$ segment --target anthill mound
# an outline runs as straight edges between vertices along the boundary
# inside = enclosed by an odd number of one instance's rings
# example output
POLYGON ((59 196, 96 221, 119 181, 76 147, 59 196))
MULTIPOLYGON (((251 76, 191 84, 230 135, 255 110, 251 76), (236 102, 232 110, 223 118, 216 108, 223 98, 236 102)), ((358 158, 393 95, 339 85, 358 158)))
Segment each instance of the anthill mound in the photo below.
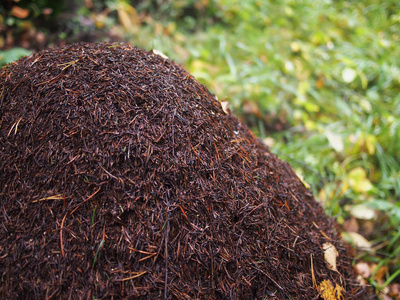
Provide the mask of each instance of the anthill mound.
POLYGON ((2 68, 0 74, 0 187, 1 215, 0 238, 0 294, 2 299, 99 298, 119 298, 133 296, 145 299, 316 299, 322 282, 343 288, 348 298, 359 298, 363 292, 356 283, 347 253, 338 237, 333 224, 287 164, 281 161, 256 139, 251 132, 232 115, 225 113, 213 95, 177 64, 154 54, 130 46, 103 44, 74 44, 63 48, 39 52, 2 68), (331 243, 338 250, 337 271, 329 269, 324 259, 323 243, 331 243))

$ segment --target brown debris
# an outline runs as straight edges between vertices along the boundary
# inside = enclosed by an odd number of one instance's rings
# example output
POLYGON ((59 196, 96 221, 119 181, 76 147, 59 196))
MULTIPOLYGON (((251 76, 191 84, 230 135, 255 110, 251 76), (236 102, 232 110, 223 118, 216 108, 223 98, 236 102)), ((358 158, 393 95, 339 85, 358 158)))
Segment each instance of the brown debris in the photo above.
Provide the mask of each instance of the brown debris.
POLYGON ((74 44, 62 48, 39 52, 2 68, 0 74, 0 201, 1 205, 0 248, 0 297, 4 299, 105 298, 136 297, 150 299, 318 299, 319 291, 312 286, 328 279, 332 284, 344 287, 347 299, 361 299, 364 291, 356 281, 347 252, 338 237, 335 226, 287 164, 281 161, 232 115, 226 114, 214 96, 178 65, 157 55, 133 47, 115 44, 74 44), (337 272, 329 269, 324 259, 323 245, 327 241, 338 250, 337 272))

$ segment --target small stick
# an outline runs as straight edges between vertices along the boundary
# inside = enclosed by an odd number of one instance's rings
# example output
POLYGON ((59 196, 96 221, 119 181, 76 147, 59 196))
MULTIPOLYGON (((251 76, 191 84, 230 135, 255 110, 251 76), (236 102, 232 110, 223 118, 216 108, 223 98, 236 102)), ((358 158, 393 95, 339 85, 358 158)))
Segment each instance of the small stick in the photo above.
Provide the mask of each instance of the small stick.
POLYGON ((284 289, 265 271, 260 268, 254 263, 253 264, 257 270, 264 274, 265 275, 278 287, 282 290, 284 289))
POLYGON ((77 205, 70 213, 71 216, 82 204, 83 204, 89 200, 94 196, 100 191, 101 187, 99 187, 96 191, 85 200, 77 205))
POLYGON ((63 246, 63 226, 67 215, 66 213, 62 220, 61 225, 60 232, 60 236, 61 252, 63 257, 65 257, 65 254, 63 246))
POLYGON ((313 259, 312 254, 310 254, 311 262, 311 267, 312 279, 313 285, 315 289, 318 289, 318 285, 317 285, 314 273, 313 263, 313 259))

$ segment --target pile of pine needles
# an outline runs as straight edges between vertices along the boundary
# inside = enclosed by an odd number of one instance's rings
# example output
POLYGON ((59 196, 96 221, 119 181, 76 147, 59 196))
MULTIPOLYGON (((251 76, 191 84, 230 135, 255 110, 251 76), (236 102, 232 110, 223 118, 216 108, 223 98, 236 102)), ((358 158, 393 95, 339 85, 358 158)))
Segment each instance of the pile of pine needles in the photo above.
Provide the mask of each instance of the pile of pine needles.
POLYGON ((104 43, 100 44, 74 44, 61 48, 39 52, 2 68, 0 74, 0 200, 1 208, 0 245, 0 296, 5 299, 96 298, 117 298, 133 296, 148 299, 314 299, 322 293, 320 285, 324 280, 343 287, 345 296, 350 299, 361 298, 364 292, 357 282, 348 255, 337 234, 334 224, 287 164, 281 161, 232 115, 225 112, 212 94, 177 64, 152 53, 128 46, 104 43), (336 272, 325 262, 323 245, 329 241, 339 252, 336 272))

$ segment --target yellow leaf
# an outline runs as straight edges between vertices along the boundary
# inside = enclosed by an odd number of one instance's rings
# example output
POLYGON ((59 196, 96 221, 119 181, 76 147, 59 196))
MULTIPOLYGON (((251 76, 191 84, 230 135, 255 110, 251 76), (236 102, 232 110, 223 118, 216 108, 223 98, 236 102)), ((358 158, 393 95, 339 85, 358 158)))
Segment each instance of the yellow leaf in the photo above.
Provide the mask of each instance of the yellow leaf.
POLYGON ((302 95, 306 95, 308 91, 309 91, 311 87, 309 82, 307 81, 302 81, 298 84, 297 91, 298 93, 302 95))
POLYGON ((365 142, 367 150, 370 155, 374 155, 375 153, 376 146, 377 142, 377 140, 376 136, 369 134, 366 137, 365 142))
POLYGON ((321 298, 325 300, 340 300, 345 299, 343 293, 344 289, 340 285, 336 284, 336 287, 333 287, 332 283, 328 280, 323 280, 320 285, 319 288, 321 294, 321 298))
POLYGON ((173 34, 176 30, 176 23, 172 22, 170 23, 169 23, 165 29, 165 34, 169 36, 173 34))
POLYGON ((295 172, 297 176, 306 188, 309 188, 310 186, 306 181, 301 170, 299 169, 295 169, 295 172))
POLYGON ((339 300, 345 300, 345 297, 343 293, 341 293, 345 291, 343 287, 337 284, 336 283, 335 289, 336 299, 339 300))
POLYGON ((304 126, 305 124, 306 129, 312 131, 310 130, 315 130, 317 128, 317 124, 313 121, 309 120, 306 120, 304 126))
POLYGON ((351 188, 356 192, 362 193, 367 192, 372 189, 372 184, 366 177, 366 170, 360 167, 356 167, 349 172, 348 177, 348 181, 351 188))
POLYGON ((319 112, 320 108, 320 106, 312 103, 308 101, 306 101, 303 106, 307 110, 305 111, 312 112, 319 112))
POLYGON ((336 300, 335 292, 334 288, 332 284, 329 280, 323 280, 320 285, 319 288, 320 288, 321 296, 324 300, 336 300))
POLYGON ((300 52, 301 48, 300 44, 298 42, 292 41, 294 42, 291 42, 290 46, 292 51, 295 53, 296 53, 300 52))
POLYGON ((284 11, 287 16, 291 16, 295 14, 294 13, 293 9, 289 6, 285 6, 284 9, 284 11))
POLYGON ((118 15, 122 26, 123 26, 125 30, 129 31, 134 32, 137 30, 137 26, 139 25, 139 17, 136 11, 132 6, 127 3, 123 1, 119 1, 117 8, 118 15))
POLYGON ((318 194, 318 200, 319 200, 324 203, 330 198, 330 194, 327 193, 326 188, 327 187, 325 187, 321 189, 318 194))
POLYGON ((324 258, 328 266, 328 268, 334 271, 338 272, 336 262, 336 258, 337 258, 339 254, 337 250, 334 245, 328 242, 323 244, 324 256, 324 258))
MULTIPOLYGON (((352 134, 349 138, 349 142, 353 144, 353 147, 348 149, 348 154, 352 155, 355 154, 359 154, 360 152, 364 152, 369 154, 370 155, 374 155, 376 150, 377 139, 375 135, 366 133, 367 132, 362 132, 358 138, 352 134)), ((372 108, 370 103, 366 100, 361 100, 360 103, 361 107, 366 111, 371 110, 372 108)))
POLYGON ((101 29, 105 26, 105 22, 107 17, 107 11, 103 12, 105 13, 99 14, 93 14, 92 17, 93 21, 94 19, 94 23, 96 27, 96 28, 101 29))
POLYGON ((121 23, 125 30, 130 30, 128 29, 132 27, 132 24, 129 15, 125 10, 119 9, 118 10, 118 15, 121 23))

